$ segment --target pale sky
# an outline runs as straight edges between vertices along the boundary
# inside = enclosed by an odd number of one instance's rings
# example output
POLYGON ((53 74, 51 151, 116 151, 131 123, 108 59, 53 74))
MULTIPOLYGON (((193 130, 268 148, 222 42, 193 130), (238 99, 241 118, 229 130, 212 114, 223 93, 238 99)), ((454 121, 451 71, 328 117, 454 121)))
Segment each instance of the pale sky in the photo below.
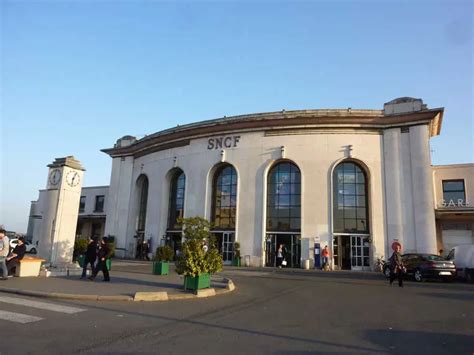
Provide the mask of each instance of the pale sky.
POLYGON ((111 159, 99 150, 112 146, 119 137, 129 134, 141 137, 176 125, 233 115, 282 110, 331 108, 382 109, 383 103, 402 96, 422 98, 429 108, 446 107, 441 135, 432 139, 432 164, 473 163, 473 6, 471 1, 222 1, 207 2, 191 1, 170 2, 152 1, 5 1, 1 3, 1 130, 0 221, 9 231, 26 232, 30 202, 38 198, 38 190, 46 187, 48 165, 57 157, 73 155, 86 167, 84 186, 109 185, 111 159))

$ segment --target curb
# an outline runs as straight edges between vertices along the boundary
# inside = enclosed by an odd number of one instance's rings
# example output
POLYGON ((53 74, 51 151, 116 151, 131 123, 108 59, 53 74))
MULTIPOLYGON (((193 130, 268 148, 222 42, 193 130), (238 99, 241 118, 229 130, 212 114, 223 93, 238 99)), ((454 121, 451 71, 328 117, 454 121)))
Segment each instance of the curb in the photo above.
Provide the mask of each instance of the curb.
POLYGON ((139 302, 143 301, 147 302, 179 300, 211 297, 231 292, 235 290, 235 286, 232 280, 225 277, 222 282, 226 284, 226 288, 218 289, 212 288, 199 290, 195 293, 182 293, 170 294, 167 292, 136 292, 133 296, 121 295, 95 295, 73 294, 50 292, 34 291, 0 287, 0 292, 34 297, 54 299, 76 300, 95 301, 115 301, 126 302, 130 301, 135 302, 139 302))

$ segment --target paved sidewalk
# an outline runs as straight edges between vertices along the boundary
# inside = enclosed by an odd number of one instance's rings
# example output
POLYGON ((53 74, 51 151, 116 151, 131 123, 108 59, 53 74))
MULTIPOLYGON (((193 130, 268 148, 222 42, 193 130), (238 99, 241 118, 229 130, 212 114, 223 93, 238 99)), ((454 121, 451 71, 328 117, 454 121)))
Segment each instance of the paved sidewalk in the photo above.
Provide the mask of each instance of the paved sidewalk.
MULTIPOLYGON (((50 277, 14 277, 4 281, 0 281, 0 290, 13 292, 14 290, 30 292, 31 294, 46 297, 48 293, 53 296, 61 294, 66 295, 87 296, 115 296, 119 300, 126 300, 126 298, 120 296, 132 297, 138 292, 166 292, 170 295, 190 295, 190 292, 185 292, 183 288, 184 282, 184 277, 175 273, 174 266, 170 264, 170 274, 161 276, 152 274, 152 262, 140 261, 121 260, 113 259, 110 274, 111 282, 104 282, 101 272, 93 282, 87 279, 82 279, 78 276, 50 277)), ((221 275, 213 275, 211 282, 211 287, 217 290, 226 288, 227 284, 221 275)), ((108 297, 108 301, 113 299, 108 297)))

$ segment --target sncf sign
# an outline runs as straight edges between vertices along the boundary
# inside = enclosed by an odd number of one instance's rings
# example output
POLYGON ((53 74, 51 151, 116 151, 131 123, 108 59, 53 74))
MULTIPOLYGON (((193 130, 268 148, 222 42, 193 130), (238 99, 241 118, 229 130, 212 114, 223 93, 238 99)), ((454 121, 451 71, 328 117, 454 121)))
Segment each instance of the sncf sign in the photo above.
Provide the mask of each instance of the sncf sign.
POLYGON ((213 138, 209 138, 208 140, 208 144, 207 148, 208 150, 217 149, 229 148, 233 148, 237 147, 238 142, 239 143, 241 136, 222 136, 224 137, 213 138))

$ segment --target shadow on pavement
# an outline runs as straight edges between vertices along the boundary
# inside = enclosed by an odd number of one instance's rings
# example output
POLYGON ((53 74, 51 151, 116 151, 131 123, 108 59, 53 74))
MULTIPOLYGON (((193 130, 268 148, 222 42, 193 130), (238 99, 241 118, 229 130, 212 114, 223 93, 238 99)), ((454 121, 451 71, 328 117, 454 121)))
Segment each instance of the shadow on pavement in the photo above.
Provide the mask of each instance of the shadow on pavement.
POLYGON ((416 331, 396 330, 372 330, 366 331, 362 337, 376 345, 385 348, 387 352, 393 353, 408 354, 414 353, 423 354, 472 354, 474 349, 474 336, 463 335, 444 333, 416 331))

